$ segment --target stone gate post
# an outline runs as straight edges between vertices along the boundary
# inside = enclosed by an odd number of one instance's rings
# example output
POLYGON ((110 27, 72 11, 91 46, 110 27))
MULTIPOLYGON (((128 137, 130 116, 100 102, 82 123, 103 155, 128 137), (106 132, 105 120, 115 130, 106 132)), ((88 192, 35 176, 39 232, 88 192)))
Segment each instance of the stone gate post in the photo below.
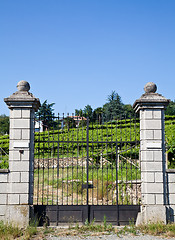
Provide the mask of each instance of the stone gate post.
POLYGON ((30 87, 29 83, 25 81, 20 81, 17 86, 18 90, 9 97, 4 99, 10 110, 10 130, 9 153, 9 172, 7 188, 7 200, 6 215, 5 217, 7 221, 12 222, 21 226, 25 226, 29 223, 30 213, 30 207, 33 203, 33 182, 34 148, 34 113, 39 109, 40 103, 39 99, 34 97, 29 91, 30 87))
POLYGON ((133 106, 136 112, 140 112, 140 145, 141 167, 141 192, 142 196, 141 211, 138 215, 136 224, 161 221, 161 222, 166 223, 166 205, 165 170, 165 148, 164 125, 164 108, 168 105, 169 101, 164 97, 160 94, 156 93, 157 87, 154 83, 147 83, 144 88, 145 92, 140 98, 141 99, 136 100, 133 106))

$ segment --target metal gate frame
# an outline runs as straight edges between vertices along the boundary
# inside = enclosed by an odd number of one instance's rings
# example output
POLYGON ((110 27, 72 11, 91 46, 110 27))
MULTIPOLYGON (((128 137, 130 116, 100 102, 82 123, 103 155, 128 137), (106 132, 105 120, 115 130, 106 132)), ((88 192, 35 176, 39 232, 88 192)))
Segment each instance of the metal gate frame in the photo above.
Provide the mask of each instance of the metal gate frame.
MULTIPOLYGON (((69 223, 81 222, 83 223, 86 221, 91 222, 95 219, 97 223, 103 222, 104 216, 106 217, 106 221, 115 225, 122 225, 129 224, 130 221, 136 221, 137 214, 140 210, 140 205, 138 201, 134 204, 119 204, 118 200, 119 198, 118 190, 119 186, 118 173, 119 168, 118 163, 118 150, 119 146, 126 144, 132 144, 136 146, 140 142, 136 138, 136 136, 134 140, 130 138, 130 141, 121 139, 120 141, 116 138, 114 142, 113 139, 105 141, 103 139, 99 141, 97 136, 97 141, 90 140, 89 133, 89 120, 87 117, 86 122, 86 140, 81 141, 77 139, 76 141, 70 140, 60 139, 59 134, 60 129, 58 123, 58 139, 50 139, 48 135, 47 142, 45 138, 41 139, 39 134, 39 139, 34 142, 42 145, 47 144, 49 149, 49 144, 56 144, 58 149, 57 156, 57 168, 60 168, 59 161, 61 153, 59 148, 61 144, 86 144, 86 184, 82 184, 82 189, 86 189, 86 204, 69 204, 59 204, 57 200, 57 204, 53 204, 53 199, 51 204, 45 203, 43 201, 39 203, 37 198, 37 203, 34 203, 34 213, 37 214, 40 220, 40 225, 46 222, 50 225, 59 225, 69 223), (97 204, 93 204, 93 199, 91 205, 89 199, 89 188, 91 188, 89 181, 89 151, 90 145, 97 144, 115 145, 116 150, 115 154, 116 180, 116 203, 113 204, 113 196, 112 199, 112 204, 108 206, 108 199, 106 204, 98 205, 98 195, 97 198, 97 204)), ((44 173, 45 166, 44 165, 45 157, 43 154, 43 164, 42 169, 44 173)), ((61 119, 59 116, 57 118, 52 116, 53 120, 57 119, 59 123, 61 119)), ((49 136, 49 129, 45 129, 47 133, 49 136)), ((49 161, 48 164, 48 175, 50 170, 49 167, 49 161)), ((39 164, 38 163, 38 174, 40 169, 39 164)), ((39 120, 40 125, 42 124, 42 120, 39 120)), ((136 196, 137 194, 137 185, 136 186, 136 196)), ((39 152, 41 147, 38 147, 39 152)), ((39 181, 39 175, 38 176, 38 183, 39 181)), ((64 121, 64 115, 62 119, 64 121)), ((126 118, 125 120, 125 126, 126 124, 126 118)), ((132 184, 132 178, 131 180, 131 186, 132 184)), ((137 184, 137 178, 135 183, 137 184)), ((126 180, 126 186, 128 184, 126 180)), ((97 190, 97 196, 98 194, 98 188, 97 190)), ((45 177, 43 174, 43 179, 45 177)), ((44 190, 42 190, 43 195, 44 190)), ((54 131, 54 128, 51 130, 54 131)), ((69 126, 68 129, 69 132, 69 126)))

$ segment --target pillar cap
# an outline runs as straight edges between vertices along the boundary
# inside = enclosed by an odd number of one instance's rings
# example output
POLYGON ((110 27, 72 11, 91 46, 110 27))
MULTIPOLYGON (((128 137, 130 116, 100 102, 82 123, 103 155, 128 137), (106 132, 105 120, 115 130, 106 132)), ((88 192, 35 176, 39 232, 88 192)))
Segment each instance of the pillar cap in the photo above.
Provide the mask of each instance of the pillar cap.
POLYGON ((151 82, 148 82, 144 87, 145 94, 146 93, 155 93, 157 91, 157 87, 155 83, 151 82))
POLYGON ((13 108, 17 107, 24 108, 28 107, 29 108, 34 108, 34 109, 36 112, 41 105, 39 99, 35 97, 32 93, 29 92, 30 88, 30 84, 27 81, 23 80, 21 81, 19 81, 17 85, 18 91, 17 91, 7 98, 4 98, 5 103, 7 104, 9 108, 13 108))
POLYGON ((144 87, 144 89, 145 93, 138 99, 134 102, 133 107, 136 112, 137 112, 141 109, 146 108, 164 108, 169 104, 170 100, 165 98, 165 97, 160 94, 156 93, 157 88, 156 84, 152 82, 148 82, 144 87))
POLYGON ((30 85, 27 81, 23 80, 20 81, 20 83, 19 81, 17 85, 18 91, 27 91, 27 93, 30 89, 30 85))

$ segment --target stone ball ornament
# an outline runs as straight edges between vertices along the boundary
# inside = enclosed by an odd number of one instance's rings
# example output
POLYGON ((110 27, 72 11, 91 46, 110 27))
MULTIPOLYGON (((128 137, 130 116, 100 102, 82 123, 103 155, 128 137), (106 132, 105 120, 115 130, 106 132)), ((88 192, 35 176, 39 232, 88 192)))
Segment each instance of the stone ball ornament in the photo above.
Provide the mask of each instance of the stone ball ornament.
POLYGON ((145 94, 146 93, 155 93, 157 91, 157 87, 155 83, 151 82, 148 82, 144 87, 145 94))
POLYGON ((19 82, 18 83, 17 85, 18 91, 27 91, 27 93, 30 89, 30 85, 27 81, 23 80, 19 82))

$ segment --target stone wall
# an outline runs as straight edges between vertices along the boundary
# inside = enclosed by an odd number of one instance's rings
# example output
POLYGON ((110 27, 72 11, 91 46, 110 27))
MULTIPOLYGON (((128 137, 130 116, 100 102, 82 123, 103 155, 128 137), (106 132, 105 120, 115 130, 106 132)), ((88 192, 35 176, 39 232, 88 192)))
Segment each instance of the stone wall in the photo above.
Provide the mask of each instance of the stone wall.
POLYGON ((166 197, 167 213, 167 221, 170 222, 175 222, 175 169, 167 169, 166 174, 166 182, 167 192, 166 197))
POLYGON ((17 86, 18 90, 9 97, 4 99, 10 110, 10 123, 9 146, 9 172, 5 171, 6 170, 0 172, 0 218, 8 222, 14 223, 21 227, 28 226, 31 212, 30 210, 32 206, 33 202, 33 177, 34 169, 33 171, 34 163, 34 118, 35 112, 39 108, 40 104, 39 99, 35 98, 29 91, 30 87, 29 83, 25 81, 20 81, 17 86))
POLYGON ((7 188, 8 190, 8 185, 9 171, 7 170, 0 169, 0 220, 4 220, 6 215, 7 206, 8 198, 8 193, 7 188))

